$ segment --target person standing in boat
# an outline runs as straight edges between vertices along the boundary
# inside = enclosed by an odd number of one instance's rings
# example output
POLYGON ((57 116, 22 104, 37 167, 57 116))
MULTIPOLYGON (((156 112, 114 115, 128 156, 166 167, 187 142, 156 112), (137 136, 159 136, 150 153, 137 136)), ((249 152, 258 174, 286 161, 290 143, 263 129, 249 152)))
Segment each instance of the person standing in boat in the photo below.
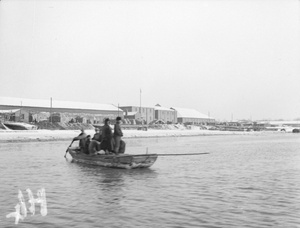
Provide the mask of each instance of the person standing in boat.
POLYGON ((87 135, 84 130, 85 129, 81 128, 81 133, 76 137, 74 137, 72 143, 75 141, 79 140, 79 145, 81 152, 85 152, 86 142, 87 135))
POLYGON ((112 130, 109 124, 110 124, 110 121, 108 117, 106 120, 105 118, 104 126, 102 128, 102 136, 101 149, 102 149, 107 152, 105 153, 111 152, 113 151, 112 140, 112 130))
POLYGON ((121 140, 122 135, 123 137, 123 133, 121 129, 121 117, 117 117, 116 120, 116 124, 114 126, 114 131, 113 135, 114 139, 114 151, 117 155, 119 152, 121 140))

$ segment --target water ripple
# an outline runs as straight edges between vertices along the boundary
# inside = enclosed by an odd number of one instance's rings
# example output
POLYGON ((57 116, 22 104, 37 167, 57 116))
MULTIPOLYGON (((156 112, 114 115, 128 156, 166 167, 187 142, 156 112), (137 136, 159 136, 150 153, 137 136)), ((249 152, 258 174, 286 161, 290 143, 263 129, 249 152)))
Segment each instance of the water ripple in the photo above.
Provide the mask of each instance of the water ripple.
POLYGON ((119 170, 72 163, 70 158, 64 159, 65 143, 59 142, 4 144, 0 149, 3 158, 0 162, 1 175, 0 214, 0 227, 15 227, 13 219, 6 219, 5 215, 14 211, 14 207, 18 202, 18 189, 22 191, 27 201, 26 189, 30 188, 36 196, 37 190, 42 187, 46 189, 48 212, 47 216, 41 217, 38 206, 36 215, 26 217, 18 226, 23 227, 73 227, 77 228, 86 227, 173 227, 203 227, 207 228, 242 227, 256 228, 260 227, 300 227, 300 157, 298 150, 300 143, 297 137, 291 134, 280 135, 242 136, 228 136, 138 139, 129 139, 127 144, 130 151, 136 154, 144 152, 147 146, 152 153, 180 153, 184 151, 192 153, 210 151, 210 155, 177 157, 159 157, 157 161, 150 169, 136 170, 119 170))

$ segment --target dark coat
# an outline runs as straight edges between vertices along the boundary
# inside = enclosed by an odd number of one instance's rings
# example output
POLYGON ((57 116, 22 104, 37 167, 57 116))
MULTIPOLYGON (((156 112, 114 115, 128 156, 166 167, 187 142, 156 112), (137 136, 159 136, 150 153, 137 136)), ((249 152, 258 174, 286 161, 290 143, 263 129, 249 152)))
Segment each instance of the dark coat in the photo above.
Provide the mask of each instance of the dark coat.
POLYGON ((111 140, 112 136, 112 130, 109 125, 104 125, 102 128, 102 140, 111 140))
POLYGON ((96 135, 95 133, 92 139, 93 140, 97 140, 95 141, 101 142, 102 140, 102 135, 100 133, 96 133, 96 135))
POLYGON ((112 130, 109 125, 105 124, 102 128, 102 141, 100 147, 104 150, 112 151, 113 150, 112 139, 112 130))
POLYGON ((118 136, 122 137, 123 136, 123 132, 122 131, 119 123, 116 123, 114 126, 114 136, 118 136))

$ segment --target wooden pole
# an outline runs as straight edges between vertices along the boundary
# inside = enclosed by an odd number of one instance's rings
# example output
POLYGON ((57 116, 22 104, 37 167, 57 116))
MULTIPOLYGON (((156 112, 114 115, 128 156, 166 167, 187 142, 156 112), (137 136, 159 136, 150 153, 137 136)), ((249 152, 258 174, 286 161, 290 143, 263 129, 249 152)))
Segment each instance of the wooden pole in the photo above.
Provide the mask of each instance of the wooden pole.
POLYGON ((140 116, 142 122, 142 115, 141 102, 141 88, 140 91, 140 116))
POLYGON ((184 156, 197 155, 210 154, 208 152, 204 152, 202 153, 194 153, 180 154, 156 154, 159 156, 184 156))
POLYGON ((52 114, 51 116, 52 112, 52 96, 50 99, 50 121, 52 124, 52 114))
MULTIPOLYGON (((186 156, 195 155, 199 155, 210 154, 206 152, 200 153, 194 153, 178 154, 158 154, 152 153, 154 154, 148 153, 148 149, 147 147, 146 154, 128 154, 128 155, 126 154, 122 155, 124 154, 120 155, 120 154, 118 155, 122 157, 133 156, 146 156, 144 155, 153 156, 157 156, 155 155, 160 156, 186 156)), ((112 155, 110 156, 114 156, 116 155, 112 155)))

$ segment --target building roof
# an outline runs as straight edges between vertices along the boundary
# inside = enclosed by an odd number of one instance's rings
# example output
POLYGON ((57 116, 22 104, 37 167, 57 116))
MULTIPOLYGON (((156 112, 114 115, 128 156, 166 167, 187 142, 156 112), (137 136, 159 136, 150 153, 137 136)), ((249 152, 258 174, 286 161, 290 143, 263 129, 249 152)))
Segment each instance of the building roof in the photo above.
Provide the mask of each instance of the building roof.
POLYGON ((208 119, 215 119, 213 118, 201 113, 198 111, 194 109, 181 108, 173 107, 171 108, 177 111, 177 117, 180 118, 191 118, 208 119))
POLYGON ((281 121, 257 121, 260 123, 275 125, 300 125, 300 121, 287 121, 283 120, 281 121))
POLYGON ((9 110, 0 110, 1 115, 2 114, 9 113, 15 113, 21 110, 19 109, 11 109, 9 110))
POLYGON ((155 111, 156 110, 169 111, 173 111, 175 110, 170 108, 158 106, 154 106, 155 111))
POLYGON ((118 107, 122 109, 123 108, 130 108, 132 107, 137 108, 141 108, 139 107, 144 108, 149 108, 147 109, 152 108, 153 108, 153 106, 143 105, 142 106, 138 105, 122 105, 118 107))
MULTIPOLYGON (((111 104, 88 103, 83 102, 63 101, 56 100, 52 99, 52 108, 57 108, 78 109, 96 110, 113 111, 118 111, 117 107, 111 104)), ((37 99, 17 98, 7 97, 0 97, 0 105, 13 106, 15 106, 19 108, 24 106, 33 107, 43 107, 50 108, 50 98, 49 100, 37 99)), ((123 111, 120 108, 119 111, 123 111)))

